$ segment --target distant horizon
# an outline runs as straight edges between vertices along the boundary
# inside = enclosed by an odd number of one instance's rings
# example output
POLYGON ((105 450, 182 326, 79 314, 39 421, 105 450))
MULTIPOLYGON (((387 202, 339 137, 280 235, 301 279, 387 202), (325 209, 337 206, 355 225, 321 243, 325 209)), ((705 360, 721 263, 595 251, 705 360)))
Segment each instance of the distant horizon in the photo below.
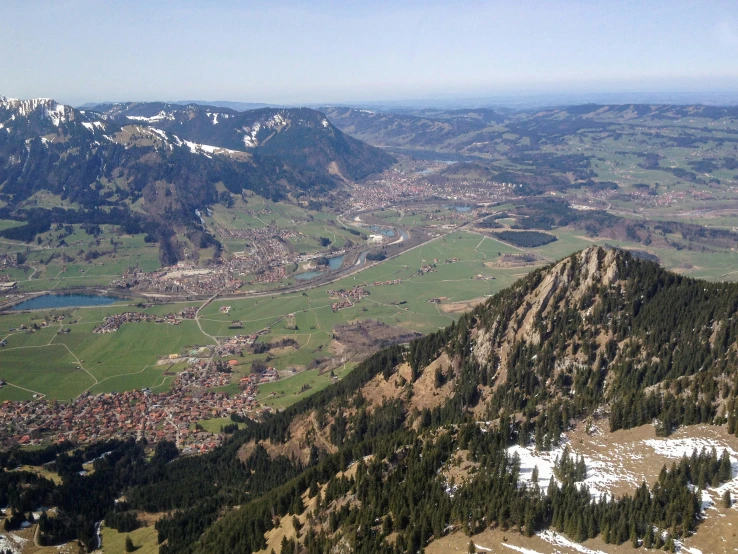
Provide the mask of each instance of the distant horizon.
POLYGON ((190 103, 220 107, 229 107, 224 105, 252 105, 254 110, 263 107, 330 107, 417 109, 476 109, 487 108, 520 109, 567 106, 590 104, 671 104, 679 105, 700 104, 714 106, 738 106, 738 87, 734 90, 718 91, 665 91, 643 92, 636 91, 602 92, 539 92, 504 93, 472 97, 456 96, 431 96, 420 98, 349 100, 335 102, 290 102, 286 103, 255 100, 209 99, 184 98, 175 100, 167 99, 136 99, 92 100, 69 102, 56 98, 56 101, 82 109, 101 104, 134 102, 141 103, 158 102, 183 105, 190 103))

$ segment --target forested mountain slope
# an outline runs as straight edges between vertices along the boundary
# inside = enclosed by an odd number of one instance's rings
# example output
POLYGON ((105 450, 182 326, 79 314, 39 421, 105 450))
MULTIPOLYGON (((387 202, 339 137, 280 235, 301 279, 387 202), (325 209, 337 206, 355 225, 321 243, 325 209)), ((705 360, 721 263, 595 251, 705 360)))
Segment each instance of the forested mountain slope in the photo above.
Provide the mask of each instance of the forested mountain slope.
POLYGON ((455 527, 475 533, 489 525, 513 526, 528 534, 551 525, 579 541, 598 534, 615 543, 631 540, 655 545, 654 525, 674 538, 694 531, 700 504, 687 486, 704 469, 716 483, 729 479, 724 461, 698 457, 661 477, 649 496, 647 487, 632 496, 596 504, 585 489, 575 486, 577 465, 562 467, 559 480, 544 493, 519 486, 514 461, 506 453, 507 446, 534 441, 541 450, 554 446, 563 430, 580 419, 609 420, 613 430, 657 420, 659 432, 666 435, 679 425, 701 422, 730 425, 734 431, 738 284, 710 284, 678 276, 624 252, 593 247, 528 276, 463 317, 456 325, 412 343, 407 351, 397 346, 369 358, 344 381, 238 434, 230 445, 216 455, 174 463, 161 481, 131 490, 128 497, 133 505, 148 510, 186 509, 159 523, 160 538, 169 540, 163 552, 252 552, 268 546, 264 534, 275 526, 290 527, 281 552, 414 552, 455 527), (450 489, 443 472, 461 448, 478 469, 466 484, 450 489), (242 507, 214 520, 215 507, 238 503, 242 507), (186 493, 177 486, 187 478, 191 484, 186 493), (181 526, 197 520, 186 533, 181 526))
MULTIPOLYGON (((717 486, 733 479, 729 455, 712 451, 696 452, 624 497, 593 496, 582 482, 587 469, 584 460, 561 456, 546 487, 521 482, 519 459, 510 453, 515 444, 546 450, 557 447, 563 433, 579 422, 613 430, 654 422, 658 435, 670 435, 678 426, 699 423, 727 426, 728 433, 735 434, 738 360, 738 284, 704 282, 682 277, 622 251, 592 247, 531 274, 468 313, 450 327, 412 342, 408 347, 395 346, 372 355, 338 383, 233 434, 224 446, 202 456, 172 460, 174 445, 157 447, 157 456, 147 462, 143 449, 131 442, 99 446, 113 453, 96 461, 92 477, 78 477, 73 460, 61 454, 55 463, 71 473, 61 486, 17 475, 9 477, 9 489, 46 497, 60 512, 41 525, 41 538, 48 543, 76 536, 91 542, 93 524, 104 514, 108 525, 126 530, 138 511, 167 513, 156 525, 161 554, 277 552, 288 553, 417 553, 436 539, 458 530, 473 535, 491 526, 528 535, 551 528, 578 542, 597 536, 607 543, 674 548, 675 541, 693 533, 701 523, 700 487, 717 486), (81 493, 91 501, 78 506, 65 500, 81 493), (113 506, 112 499, 122 493, 127 501, 113 506)), ((29 454, 19 453, 2 460, 6 468, 27 462, 29 454)), ((95 452, 74 454, 80 461, 95 452)), ((10 497, 14 507, 23 497, 10 497)))

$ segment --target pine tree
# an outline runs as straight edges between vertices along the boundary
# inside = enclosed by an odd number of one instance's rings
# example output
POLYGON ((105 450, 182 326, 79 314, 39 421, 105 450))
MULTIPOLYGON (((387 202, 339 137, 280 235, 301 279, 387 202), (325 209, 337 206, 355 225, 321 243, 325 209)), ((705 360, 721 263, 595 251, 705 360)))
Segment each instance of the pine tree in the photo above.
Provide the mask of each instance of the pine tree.
POLYGON ((732 500, 731 495, 729 490, 726 490, 724 493, 722 498, 723 504, 726 509, 731 507, 732 505, 732 500))
POLYGON ((643 545, 648 549, 653 548, 654 538, 653 526, 647 523, 645 535, 643 541, 643 545))
POLYGON ((135 547, 130 537, 131 536, 127 536, 125 540, 125 551, 129 553, 135 551, 135 547))
POLYGON ((732 470, 730 458, 726 450, 724 450, 722 454, 720 462, 719 475, 719 481, 722 483, 729 481, 732 477, 732 470))

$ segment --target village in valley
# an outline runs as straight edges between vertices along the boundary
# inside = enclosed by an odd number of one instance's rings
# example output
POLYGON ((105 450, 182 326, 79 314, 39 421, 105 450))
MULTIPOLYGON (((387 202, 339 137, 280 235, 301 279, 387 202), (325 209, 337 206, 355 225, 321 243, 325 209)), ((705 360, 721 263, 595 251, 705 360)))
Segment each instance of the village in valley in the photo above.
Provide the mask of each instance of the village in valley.
MULTIPOLYGON (((33 339, 17 339, 53 330, 72 346, 82 332, 115 339, 121 333, 161 333, 160 329, 199 329, 199 341, 184 345, 176 352, 159 351, 152 365, 163 372, 147 386, 85 390, 67 401, 30 386, 31 398, 5 399, 0 404, 0 444, 31 447, 64 441, 86 444, 113 437, 173 441, 184 454, 208 452, 248 418, 258 419, 311 393, 317 378, 324 387, 376 347, 445 325, 459 313, 514 280, 514 276, 558 255, 525 254, 475 224, 488 217, 505 222, 505 202, 516 198, 518 186, 513 183, 465 180, 451 182, 426 178, 450 165, 443 162, 419 162, 401 155, 401 163, 365 183, 353 186, 345 213, 323 214, 282 206, 246 194, 227 210, 217 206, 203 211, 200 218, 222 245, 222 251, 207 259, 195 248, 174 266, 153 268, 130 265, 104 289, 127 300, 128 306, 102 314, 98 321, 86 328, 71 314, 49 312, 48 317, 10 327, 0 346, 7 353, 33 339), (319 324, 318 314, 331 312, 334 318, 326 329, 319 324), (377 316, 377 323, 362 327, 360 321, 377 316), (297 309, 284 313, 281 298, 297 309), (525 256, 533 262, 509 263, 525 256)), ((0 280, 5 283, 26 259, 3 253, 0 280)), ((0 391, 18 391, 16 379, 0 374, 0 391)), ((13 283, 13 292, 7 296, 11 307, 25 296, 13 283)), ((590 199, 596 203, 605 198, 599 191, 590 199)), ((78 355, 76 368, 89 372, 78 355)))
MULTIPOLYGON (((184 453, 200 453, 220 445, 233 426, 284 407, 339 379, 374 349, 443 327, 476 304, 529 271, 602 238, 585 238, 580 230, 546 230, 544 246, 505 242, 497 232, 514 230, 518 237, 527 234, 526 215, 510 214, 523 194, 523 184, 486 178, 460 167, 452 179, 444 176, 455 164, 397 154, 397 163, 361 183, 348 184, 340 203, 312 210, 306 202, 275 202, 246 191, 196 213, 213 241, 181 238, 181 258, 175 265, 163 266, 150 259, 151 244, 106 228, 91 236, 87 227, 68 225, 40 234, 36 243, 16 252, 8 244, 0 247, 0 300, 8 315, 1 318, 0 349, 0 444, 32 447, 62 441, 85 444, 112 437, 145 438, 150 444, 169 439, 184 453), (43 381, 24 381, 23 373, 10 369, 21 353, 36 354, 55 345, 66 348, 53 350, 78 372, 79 386, 70 386, 67 398, 43 381), (93 309, 25 311, 22 302, 81 282, 119 302, 86 318, 93 309), (119 366, 110 374, 102 352, 147 339, 153 342, 146 354, 144 370, 119 366), (125 375, 144 375, 156 368, 153 377, 125 379, 125 375), (90 337, 99 337, 100 346, 89 347, 90 337), (166 335, 173 338, 159 343, 155 337, 166 335), (102 250, 109 241, 112 251, 102 250)), ((635 187, 629 201, 641 209, 655 209, 692 199, 708 202, 713 197, 703 191, 669 190, 655 197, 650 189, 635 187)), ((617 198, 616 187, 573 192, 572 208, 581 213, 603 208, 617 198)), ((138 358, 121 357, 121 364, 138 358)))

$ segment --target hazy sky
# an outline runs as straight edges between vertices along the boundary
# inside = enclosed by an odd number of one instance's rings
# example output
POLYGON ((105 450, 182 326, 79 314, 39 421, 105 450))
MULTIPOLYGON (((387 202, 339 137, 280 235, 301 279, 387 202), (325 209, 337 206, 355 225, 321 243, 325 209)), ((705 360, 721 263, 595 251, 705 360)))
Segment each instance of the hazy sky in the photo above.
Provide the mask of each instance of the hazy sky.
POLYGON ((308 103, 442 97, 469 97, 517 92, 738 91, 738 0, 498 1, 302 1, 204 1, 0 0, 0 94, 21 98, 45 96, 71 103, 100 100, 169 100, 192 99, 308 103))

